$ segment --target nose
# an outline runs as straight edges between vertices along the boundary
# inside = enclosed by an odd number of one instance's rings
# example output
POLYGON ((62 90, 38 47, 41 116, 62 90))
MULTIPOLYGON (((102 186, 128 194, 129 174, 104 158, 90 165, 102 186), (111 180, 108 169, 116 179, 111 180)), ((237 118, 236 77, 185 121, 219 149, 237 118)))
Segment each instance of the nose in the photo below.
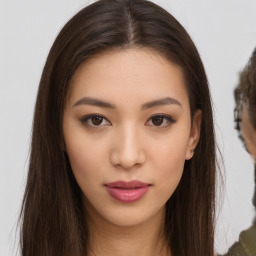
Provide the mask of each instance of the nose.
POLYGON ((133 167, 142 165, 145 161, 146 157, 145 155, 145 151, 141 142, 143 140, 139 133, 135 128, 129 127, 125 127, 119 131, 115 133, 113 141, 112 148, 111 157, 110 155, 112 165, 113 165, 120 168, 128 170, 132 169, 133 167))

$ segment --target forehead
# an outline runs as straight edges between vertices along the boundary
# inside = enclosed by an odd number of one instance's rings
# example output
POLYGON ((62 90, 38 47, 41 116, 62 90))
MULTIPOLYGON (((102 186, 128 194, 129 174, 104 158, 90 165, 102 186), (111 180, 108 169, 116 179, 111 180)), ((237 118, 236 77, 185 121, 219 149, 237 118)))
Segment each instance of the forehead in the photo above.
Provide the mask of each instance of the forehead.
POLYGON ((81 65, 73 76, 71 85, 72 87, 70 94, 72 100, 76 100, 83 96, 89 96, 113 100, 124 97, 127 99, 138 99, 138 97, 142 100, 150 100, 151 98, 172 97, 187 104, 188 102, 188 96, 181 68, 163 57, 158 53, 149 49, 130 49, 128 50, 117 50, 104 53, 85 62, 81 65))

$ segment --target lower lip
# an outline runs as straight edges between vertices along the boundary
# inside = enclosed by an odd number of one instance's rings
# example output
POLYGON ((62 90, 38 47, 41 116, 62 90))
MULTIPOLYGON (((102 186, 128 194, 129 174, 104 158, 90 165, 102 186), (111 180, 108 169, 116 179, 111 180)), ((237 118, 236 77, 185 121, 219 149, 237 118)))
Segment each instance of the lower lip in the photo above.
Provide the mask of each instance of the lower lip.
POLYGON ((126 203, 130 202, 134 202, 138 200, 148 191, 149 187, 150 186, 141 187, 137 188, 125 189, 118 188, 106 186, 107 190, 112 197, 117 200, 121 202, 126 202, 126 203))

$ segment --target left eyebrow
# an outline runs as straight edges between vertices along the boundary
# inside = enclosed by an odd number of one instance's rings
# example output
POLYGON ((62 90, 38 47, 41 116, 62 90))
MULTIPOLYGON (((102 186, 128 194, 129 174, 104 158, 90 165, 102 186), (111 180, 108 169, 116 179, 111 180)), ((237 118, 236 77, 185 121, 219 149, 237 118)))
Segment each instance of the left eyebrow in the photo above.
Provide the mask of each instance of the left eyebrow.
POLYGON ((83 98, 77 101, 72 107, 78 106, 81 105, 87 105, 98 106, 98 107, 114 109, 116 108, 116 106, 107 102, 103 101, 99 99, 87 97, 83 97, 83 98))
POLYGON ((146 109, 158 106, 167 105, 172 105, 172 104, 180 106, 182 109, 182 104, 177 100, 173 98, 169 97, 165 97, 167 98, 164 98, 148 102, 142 105, 142 109, 146 109))

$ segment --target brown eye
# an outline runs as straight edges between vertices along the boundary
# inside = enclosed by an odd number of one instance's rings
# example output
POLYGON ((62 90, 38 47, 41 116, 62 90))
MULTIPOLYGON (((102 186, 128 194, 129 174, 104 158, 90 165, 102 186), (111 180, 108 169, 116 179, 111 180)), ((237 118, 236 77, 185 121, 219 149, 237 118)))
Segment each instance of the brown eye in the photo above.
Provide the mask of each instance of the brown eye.
POLYGON ((161 116, 155 116, 157 117, 153 117, 152 120, 152 124, 156 126, 161 126, 163 124, 164 118, 161 116))
POLYGON ((171 116, 164 114, 156 114, 150 117, 146 123, 147 126, 157 127, 161 128, 165 128, 171 125, 176 122, 171 116))
POLYGON ((103 121, 103 117, 101 116, 92 116, 91 119, 92 124, 96 126, 101 125, 103 121))
POLYGON ((108 126, 112 124, 103 116, 98 114, 90 114, 84 117, 80 120, 83 124, 84 125, 88 127, 92 127, 91 128, 99 126, 99 127, 104 126, 108 126))

